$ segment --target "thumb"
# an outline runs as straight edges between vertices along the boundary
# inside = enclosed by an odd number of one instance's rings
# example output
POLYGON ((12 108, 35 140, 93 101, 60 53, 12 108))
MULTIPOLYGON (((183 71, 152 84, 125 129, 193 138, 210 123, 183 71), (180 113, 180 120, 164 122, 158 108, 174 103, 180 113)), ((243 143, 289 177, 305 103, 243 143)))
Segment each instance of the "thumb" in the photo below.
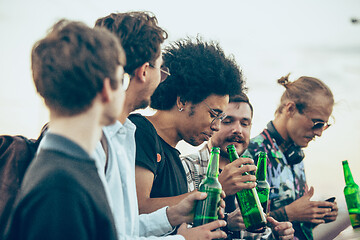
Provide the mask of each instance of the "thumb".
POLYGON ((205 192, 195 191, 192 193, 187 197, 189 201, 191 201, 202 200, 206 198, 207 194, 205 192))
POLYGON ((314 194, 314 188, 312 185, 309 190, 304 196, 306 196, 306 199, 307 197, 310 201, 310 199, 314 194))
POLYGON ((181 230, 186 230, 187 228, 187 224, 186 223, 182 223, 178 229, 179 232, 183 231, 181 230))
POLYGON ((267 219, 268 223, 270 224, 272 228, 278 225, 280 223, 272 217, 268 216, 267 219))

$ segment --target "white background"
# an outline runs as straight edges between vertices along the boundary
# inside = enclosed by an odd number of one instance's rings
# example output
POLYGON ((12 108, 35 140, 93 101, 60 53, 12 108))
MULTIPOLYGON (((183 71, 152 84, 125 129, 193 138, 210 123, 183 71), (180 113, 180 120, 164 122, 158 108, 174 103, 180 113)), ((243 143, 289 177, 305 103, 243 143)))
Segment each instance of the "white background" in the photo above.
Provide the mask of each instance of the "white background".
MULTIPOLYGON (((97 18, 116 12, 135 10, 145 10, 154 12, 161 26, 169 32, 169 39, 166 43, 183 37, 200 35, 206 40, 218 40, 226 53, 234 55, 247 80, 248 94, 254 107, 254 121, 251 136, 257 135, 272 118, 284 88, 275 82, 278 78, 291 72, 290 81, 303 75, 316 77, 324 81, 333 91, 336 103, 333 113, 336 123, 306 149, 305 165, 309 184, 315 187, 315 199, 323 199, 330 196, 336 196, 342 213, 346 213, 342 191, 344 183, 341 161, 348 158, 355 181, 360 185, 360 95, 360 24, 351 24, 351 18, 360 19, 360 0, 324 0, 280 1, 276 0, 250 1, 237 0, 225 1, 126 1, 106 0, 102 1, 86 0, 10 0, 0 0, 0 123, 0 134, 18 134, 33 138, 37 137, 42 125, 48 121, 48 113, 33 86, 30 68, 30 52, 33 44, 44 36, 53 23, 62 18, 82 21, 93 27, 97 18)), ((189 153, 195 149, 181 142, 178 147, 182 153, 189 153)))

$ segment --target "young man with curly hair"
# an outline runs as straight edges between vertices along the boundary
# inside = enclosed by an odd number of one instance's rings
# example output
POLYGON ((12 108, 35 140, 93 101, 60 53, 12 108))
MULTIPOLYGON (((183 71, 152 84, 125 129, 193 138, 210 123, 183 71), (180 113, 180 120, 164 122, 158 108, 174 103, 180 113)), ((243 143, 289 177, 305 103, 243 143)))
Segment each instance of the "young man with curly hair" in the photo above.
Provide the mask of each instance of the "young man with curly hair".
MULTIPOLYGON (((192 220, 192 211, 195 201, 206 197, 199 193, 194 193, 175 206, 165 205, 157 211, 150 214, 139 214, 135 182, 135 125, 127 117, 134 110, 147 107, 150 101, 150 97, 159 83, 169 75, 169 70, 163 66, 161 51, 161 45, 167 37, 167 33, 157 25, 157 19, 153 14, 146 12, 129 12, 125 13, 113 13, 96 21, 96 26, 104 27, 116 34, 123 46, 127 59, 125 70, 130 76, 130 82, 126 94, 124 110, 116 123, 103 129, 104 135, 103 147, 99 141, 95 155, 100 167, 100 174, 104 175, 105 168, 104 184, 109 191, 111 205, 115 220, 119 239, 156 239, 155 235, 160 236, 173 231, 173 227, 192 220), (107 149, 107 153, 103 149, 107 149)), ((202 239, 206 237, 210 239, 227 236, 221 231, 210 231, 225 225, 225 221, 218 221, 191 230, 187 228, 185 223, 178 230, 178 235, 173 235, 162 238, 171 239, 202 239)))
POLYGON ((206 141, 219 129, 221 120, 225 117, 224 111, 229 101, 229 95, 237 94, 243 90, 244 84, 241 71, 233 59, 225 56, 224 52, 218 44, 213 42, 205 42, 200 39, 185 39, 176 42, 166 49, 163 55, 165 65, 170 68, 171 75, 158 86, 151 98, 151 107, 158 111, 152 116, 142 116, 138 114, 129 115, 130 120, 134 122, 137 127, 135 135, 136 139, 136 183, 140 213, 148 213, 164 207, 175 205, 189 194, 185 172, 179 156, 180 152, 175 148, 178 142, 182 140, 196 147, 206 141))

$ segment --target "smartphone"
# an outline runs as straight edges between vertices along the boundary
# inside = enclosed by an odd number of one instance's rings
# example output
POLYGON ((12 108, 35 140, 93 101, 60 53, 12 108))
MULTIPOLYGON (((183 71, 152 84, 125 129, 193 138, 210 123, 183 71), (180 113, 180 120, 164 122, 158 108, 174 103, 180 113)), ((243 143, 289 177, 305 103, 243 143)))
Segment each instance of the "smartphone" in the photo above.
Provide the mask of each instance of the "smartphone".
POLYGON ((334 202, 336 198, 337 197, 331 197, 327 199, 324 201, 333 202, 334 202))
MULTIPOLYGON (((324 201, 333 202, 334 202, 336 198, 337 197, 331 197, 327 199, 324 201)), ((331 207, 327 207, 319 206, 319 208, 329 208, 331 207)))

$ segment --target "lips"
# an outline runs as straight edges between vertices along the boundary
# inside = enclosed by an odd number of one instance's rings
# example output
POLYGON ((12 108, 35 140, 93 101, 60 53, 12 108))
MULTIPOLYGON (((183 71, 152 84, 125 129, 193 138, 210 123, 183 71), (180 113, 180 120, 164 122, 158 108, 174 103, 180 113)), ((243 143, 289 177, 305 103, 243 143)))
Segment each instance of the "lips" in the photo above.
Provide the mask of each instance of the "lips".
POLYGON ((203 134, 205 137, 206 141, 208 141, 212 136, 212 134, 203 133, 203 134))
POLYGON ((234 137, 227 138, 226 141, 229 142, 234 142, 242 144, 246 142, 245 141, 244 138, 236 136, 232 136, 234 137))

